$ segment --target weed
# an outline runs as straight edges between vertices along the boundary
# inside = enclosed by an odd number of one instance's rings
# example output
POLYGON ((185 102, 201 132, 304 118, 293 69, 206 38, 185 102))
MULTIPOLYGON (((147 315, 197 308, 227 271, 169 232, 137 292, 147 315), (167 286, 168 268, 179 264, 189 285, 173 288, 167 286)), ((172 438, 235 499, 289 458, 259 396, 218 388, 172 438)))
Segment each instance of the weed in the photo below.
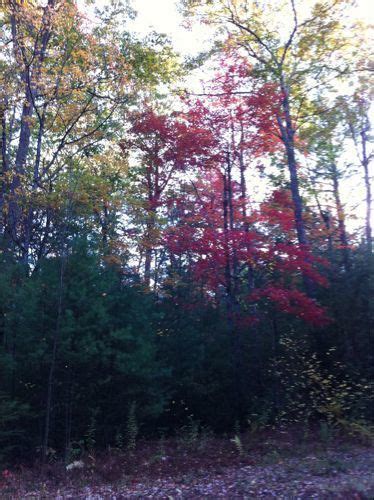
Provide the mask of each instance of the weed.
POLYGON ((181 446, 186 447, 189 449, 195 449, 198 447, 200 431, 200 422, 193 419, 193 417, 189 415, 188 419, 187 424, 181 427, 178 440, 183 445, 181 446))
POLYGON ((329 422, 323 421, 320 422, 319 432, 319 436, 321 441, 325 444, 329 444, 332 440, 334 436, 334 432, 335 430, 332 425, 329 422))
POLYGON ((244 456, 244 450, 242 442, 239 436, 237 435, 236 434, 232 440, 231 438, 231 442, 233 442, 238 453, 240 457, 244 456))
POLYGON ((127 418, 126 427, 126 448, 129 452, 135 450, 136 446, 136 442, 139 430, 136 415, 136 402, 132 402, 130 405, 127 418))

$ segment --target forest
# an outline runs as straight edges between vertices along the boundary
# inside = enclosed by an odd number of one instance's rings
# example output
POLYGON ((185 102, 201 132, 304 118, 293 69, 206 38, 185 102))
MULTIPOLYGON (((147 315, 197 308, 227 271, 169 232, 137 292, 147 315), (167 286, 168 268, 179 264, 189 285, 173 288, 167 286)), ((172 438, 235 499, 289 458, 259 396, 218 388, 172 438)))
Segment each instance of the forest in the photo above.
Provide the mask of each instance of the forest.
MULTIPOLYGON (((207 440, 225 440, 241 460, 245 454, 245 437, 282 432, 331 442, 335 439, 366 443, 373 441, 374 288, 371 101, 373 93, 370 24, 355 18, 351 0, 179 0, 177 7, 187 33, 197 27, 208 34, 209 42, 191 57, 180 55, 167 35, 150 30, 144 37, 131 29, 137 5, 116 0, 83 3, 75 0, 3 0, 0 5, 0 488, 10 488, 5 498, 26 498, 11 493, 12 467, 85 465, 107 450, 132 457, 143 443, 183 442, 191 454, 207 440)), ((178 496, 176 492, 154 498, 216 498, 220 495, 178 496)), ((257 496, 221 495, 226 498, 270 498, 257 492, 257 496)), ((371 498, 346 494, 319 498, 371 498)))

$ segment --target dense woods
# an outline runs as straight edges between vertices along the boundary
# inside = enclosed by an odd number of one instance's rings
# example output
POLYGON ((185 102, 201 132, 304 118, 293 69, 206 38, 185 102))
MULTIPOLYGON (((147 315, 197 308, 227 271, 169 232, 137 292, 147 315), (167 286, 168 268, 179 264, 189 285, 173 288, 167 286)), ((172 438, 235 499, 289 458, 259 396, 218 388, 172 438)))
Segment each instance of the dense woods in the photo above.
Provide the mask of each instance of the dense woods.
POLYGON ((212 34, 212 46, 193 60, 183 60, 165 36, 154 32, 142 39, 131 32, 128 21, 135 15, 128 4, 105 4, 95 13, 95 23, 74 0, 4 0, 0 5, 0 129, 0 462, 64 457, 67 462, 94 448, 135 447, 137 439, 179 434, 180 429, 208 429, 218 434, 239 429, 296 426, 369 435, 373 413, 372 403, 374 295, 372 231, 372 176, 370 54, 364 25, 353 21, 349 0, 255 2, 231 0, 186 0, 179 5, 188 24, 202 23, 212 34))

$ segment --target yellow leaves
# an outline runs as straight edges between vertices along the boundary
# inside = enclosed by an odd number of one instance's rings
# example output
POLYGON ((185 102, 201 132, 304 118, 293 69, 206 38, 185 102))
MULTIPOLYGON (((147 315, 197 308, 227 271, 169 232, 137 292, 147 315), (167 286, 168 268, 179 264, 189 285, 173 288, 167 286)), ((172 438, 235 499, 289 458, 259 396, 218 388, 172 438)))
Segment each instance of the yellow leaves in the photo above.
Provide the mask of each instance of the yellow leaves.
POLYGON ((282 350, 282 356, 278 357, 272 372, 278 379, 282 387, 286 403, 284 416, 278 417, 288 421, 303 422, 314 416, 322 417, 331 424, 339 424, 339 420, 343 418, 348 422, 352 415, 359 415, 363 408, 373 397, 370 391, 370 387, 365 380, 358 382, 344 374, 344 366, 337 362, 328 370, 324 368, 320 359, 315 353, 310 353, 305 342, 289 337, 283 337, 280 342, 282 350))
POLYGON ((89 52, 88 54, 87 50, 84 50, 81 48, 74 52, 74 57, 76 61, 80 61, 81 63, 88 62, 89 60, 89 52))
POLYGON ((3 12, 8 12, 13 10, 16 8, 20 9, 21 8, 26 9, 31 7, 35 7, 36 3, 35 0, 1 0, 0 3, 0 13, 3 12))
MULTIPOLYGON (((104 262, 108 265, 113 266, 121 266, 122 264, 121 258, 119 256, 115 255, 107 255, 103 257, 104 262)), ((105 296, 107 294, 101 294, 105 296)))

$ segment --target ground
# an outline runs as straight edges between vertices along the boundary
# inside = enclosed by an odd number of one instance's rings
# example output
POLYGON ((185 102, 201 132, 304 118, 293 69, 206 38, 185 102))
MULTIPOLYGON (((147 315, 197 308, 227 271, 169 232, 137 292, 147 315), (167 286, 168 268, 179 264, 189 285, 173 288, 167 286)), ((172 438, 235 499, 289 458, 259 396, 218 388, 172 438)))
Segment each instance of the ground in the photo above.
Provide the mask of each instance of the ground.
POLYGON ((85 499, 89 500, 150 498, 171 500, 224 498, 229 499, 332 499, 357 500, 374 498, 374 451, 369 445, 346 439, 319 439, 317 435, 307 437, 297 432, 269 433, 244 434, 239 438, 185 435, 180 438, 139 443, 134 451, 122 451, 115 449, 96 455, 88 454, 69 468, 58 461, 47 465, 30 467, 20 466, 2 470, 0 499, 85 499))

